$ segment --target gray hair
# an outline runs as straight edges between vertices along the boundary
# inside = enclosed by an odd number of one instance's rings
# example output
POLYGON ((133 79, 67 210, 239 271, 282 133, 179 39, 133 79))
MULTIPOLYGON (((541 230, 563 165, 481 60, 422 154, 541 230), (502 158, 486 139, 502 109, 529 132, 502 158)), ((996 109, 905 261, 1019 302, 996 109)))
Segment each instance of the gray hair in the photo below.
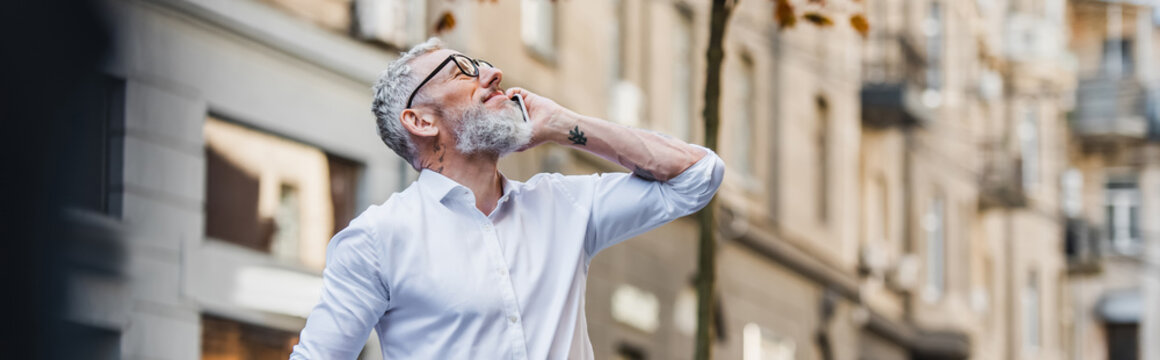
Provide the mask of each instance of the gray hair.
POLYGON ((417 57, 436 50, 442 49, 443 43, 437 38, 433 37, 401 54, 399 58, 389 64, 386 70, 382 72, 373 88, 374 97, 371 109, 376 118, 377 126, 379 134, 384 143, 409 164, 417 169, 416 159, 418 153, 408 131, 403 128, 399 118, 406 105, 407 98, 421 79, 411 75, 411 67, 409 63, 417 57))

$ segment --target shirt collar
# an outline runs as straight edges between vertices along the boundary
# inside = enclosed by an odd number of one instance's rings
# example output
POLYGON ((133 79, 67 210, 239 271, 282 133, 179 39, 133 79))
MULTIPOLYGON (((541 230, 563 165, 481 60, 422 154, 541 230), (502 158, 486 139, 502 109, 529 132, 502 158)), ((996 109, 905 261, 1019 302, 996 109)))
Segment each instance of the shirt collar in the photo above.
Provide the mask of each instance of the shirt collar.
MULTIPOLYGON (((428 196, 437 201, 441 201, 449 197, 456 197, 464 199, 469 199, 473 202, 474 196, 471 190, 442 174, 429 169, 423 168, 420 173, 417 182, 428 196)), ((501 180, 503 184, 502 194, 500 200, 505 200, 516 187, 517 183, 509 179, 504 174, 500 173, 501 180)))

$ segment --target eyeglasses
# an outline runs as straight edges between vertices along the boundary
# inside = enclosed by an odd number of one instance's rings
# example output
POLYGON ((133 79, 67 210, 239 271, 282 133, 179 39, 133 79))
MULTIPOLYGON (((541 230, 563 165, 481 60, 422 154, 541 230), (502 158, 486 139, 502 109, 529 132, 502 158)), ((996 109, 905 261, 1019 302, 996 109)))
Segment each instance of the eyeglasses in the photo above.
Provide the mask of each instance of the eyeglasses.
POLYGON ((482 64, 490 68, 496 68, 491 64, 481 59, 473 59, 461 54, 452 54, 436 67, 435 70, 422 81, 411 94, 405 108, 411 108, 412 102, 419 89, 439 73, 441 69, 449 63, 454 62, 462 74, 476 79, 479 75, 478 65, 482 64))

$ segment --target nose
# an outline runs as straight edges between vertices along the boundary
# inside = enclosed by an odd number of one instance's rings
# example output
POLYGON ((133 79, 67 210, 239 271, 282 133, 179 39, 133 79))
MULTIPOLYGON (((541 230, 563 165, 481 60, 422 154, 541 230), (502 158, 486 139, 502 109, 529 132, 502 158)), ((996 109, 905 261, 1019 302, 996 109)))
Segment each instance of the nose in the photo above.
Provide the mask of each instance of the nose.
POLYGON ((498 68, 482 65, 477 68, 480 73, 479 80, 484 87, 495 88, 497 89, 502 80, 503 75, 502 71, 498 68))

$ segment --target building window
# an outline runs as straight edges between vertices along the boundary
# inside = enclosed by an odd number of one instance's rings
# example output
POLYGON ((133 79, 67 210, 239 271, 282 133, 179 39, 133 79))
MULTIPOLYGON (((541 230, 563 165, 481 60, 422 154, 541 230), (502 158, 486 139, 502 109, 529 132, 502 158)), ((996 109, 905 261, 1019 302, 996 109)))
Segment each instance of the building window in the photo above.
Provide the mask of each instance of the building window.
POLYGON ((660 323, 660 301, 653 292, 635 287, 627 284, 621 284, 614 290, 611 300, 613 319, 620 323, 641 331, 645 333, 655 333, 660 323))
POLYGON ((1122 254, 1135 254, 1139 249, 1140 242, 1139 225, 1139 214, 1140 208, 1139 199, 1140 195, 1135 181, 1109 181, 1106 186, 1106 221, 1105 225, 1112 250, 1122 254))
POLYGON ((1066 20, 1064 16, 1066 9, 1066 5, 1064 0, 1045 0, 1044 9, 1044 15, 1047 20, 1057 24, 1062 23, 1066 20))
POLYGON ((521 38, 526 48, 539 58, 549 61, 554 61, 556 45, 556 6, 554 1, 546 0, 521 0, 521 38))
POLYGON ((609 35, 611 70, 610 72, 613 82, 620 81, 627 78, 627 73, 626 69, 628 56, 627 52, 628 40, 628 0, 613 0, 611 6, 613 13, 609 15, 616 21, 611 23, 611 31, 609 31, 609 35))
POLYGON ((890 243, 890 219, 887 184, 885 178, 881 176, 876 176, 867 187, 863 214, 865 218, 865 231, 866 241, 870 246, 877 247, 888 246, 890 251, 895 251, 894 247, 890 243))
POLYGON ((1023 117, 1018 126, 1018 133, 1022 160, 1021 164, 1022 178, 1022 186, 1026 189, 1032 188, 1039 180, 1040 149, 1038 121, 1039 114, 1036 107, 1033 103, 1025 112, 1023 117))
POLYGON ((1072 329, 1073 319, 1070 307, 1070 298, 1067 285, 1069 279, 1064 272, 1062 275, 1055 275, 1055 281, 1056 287, 1055 291, 1056 297, 1056 309, 1054 309, 1054 314, 1059 314, 1056 324, 1057 336, 1059 343, 1059 348, 1065 350, 1072 349, 1071 345, 1072 341, 1070 334, 1072 329))
POLYGON ((926 89, 923 95, 923 103, 929 107, 937 107, 941 102, 941 93, 943 78, 943 59, 945 28, 943 8, 940 2, 930 2, 928 10, 928 16, 924 24, 926 61, 925 76, 926 89))
POLYGON ((298 340, 298 334, 294 332, 278 330, 256 325, 248 324, 224 318, 208 315, 202 315, 201 320, 202 330, 201 351, 203 360, 263 359, 284 359, 289 356, 298 340))
POLYGON ((1070 168, 1061 174, 1061 190, 1062 194, 1061 205, 1063 213, 1068 217, 1073 218, 1079 218, 1083 210, 1083 175, 1077 168, 1070 168))
POLYGON ((1024 289, 1022 298, 1023 328, 1023 336, 1025 348, 1032 350, 1037 349, 1040 345, 1040 300, 1040 292, 1038 275, 1037 271, 1033 270, 1029 272, 1026 285, 1024 289))
POLYGON ((692 118, 693 92, 693 22, 692 13, 686 9, 678 7, 675 9, 677 20, 671 37, 673 49, 673 72, 672 77, 673 81, 672 120, 672 132, 676 137, 690 142, 690 134, 692 118))
POLYGON ((884 177, 879 177, 876 182, 878 199, 877 200, 880 221, 879 229, 876 233, 879 241, 883 244, 891 244, 890 249, 894 250, 890 235, 891 225, 891 217, 889 199, 890 194, 888 188, 887 183, 884 177))
POLYGON ((1134 70, 1134 59, 1131 39, 1126 39, 1123 34, 1123 11, 1120 4, 1109 4, 1107 8, 1106 21, 1107 27, 1103 47, 1103 53, 1100 65, 1103 73, 1109 77, 1115 79, 1127 74, 1131 74, 1134 70))
POLYGON ((271 254, 277 258, 321 269, 323 265, 326 241, 338 230, 344 227, 354 216, 355 199, 361 166, 356 163, 327 154, 318 148, 210 117, 204 127, 206 146, 206 237, 271 254))
POLYGON ((330 194, 333 222, 332 235, 347 227, 348 223, 356 216, 359 182, 362 171, 362 165, 354 161, 336 156, 327 155, 328 172, 330 179, 330 194))
POLYGON ((1128 323, 1126 324, 1107 324, 1105 328, 1106 332, 1108 355, 1107 359, 1122 360, 1134 360, 1139 359, 1140 346, 1139 345, 1139 325, 1134 323, 1128 323))
POLYGON ((696 291, 694 287, 690 285, 683 288, 678 294, 674 302, 673 309, 673 323, 678 332, 686 336, 694 336, 696 328, 697 316, 697 303, 698 303, 696 291))
MULTIPOLYGON (((308 1, 296 0, 261 0, 260 2, 268 4, 290 15, 328 30, 343 32, 351 30, 353 23, 362 23, 357 20, 352 21, 352 7, 351 0, 338 1, 322 0, 312 0, 308 1)), ((362 8, 357 0, 354 6, 356 11, 362 8)), ((374 1, 378 3, 386 3, 395 1, 374 1)))
MULTIPOLYGON (((354 0, 351 5, 353 10, 351 29, 353 34, 362 39, 385 43, 401 48, 406 48, 407 44, 422 41, 426 33, 425 23, 419 19, 426 19, 426 6, 424 2, 413 0, 354 0)), ((328 17, 310 14, 332 14, 333 10, 322 12, 309 6, 301 1, 276 0, 281 3, 296 4, 300 7, 305 7, 302 13, 315 17, 326 19, 328 17)), ((343 2, 323 1, 317 3, 332 3, 327 6, 343 6, 343 2)))
POLYGON ((792 339, 788 338, 775 336, 767 330, 754 323, 747 323, 743 329, 743 347, 742 360, 790 360, 795 359, 796 345, 792 339))
POLYGON ((876 283, 886 279, 891 263, 898 254, 898 250, 890 237, 890 220, 887 184, 884 176, 878 175, 867 180, 865 185, 862 214, 862 232, 864 236, 860 251, 859 272, 876 283))
POLYGON ((816 168, 815 181, 816 214, 821 224, 825 224, 829 217, 829 193, 831 189, 830 170, 830 130, 830 113, 828 102, 825 97, 817 96, 815 115, 816 116, 814 150, 816 168))
POLYGON ((628 0, 614 0, 609 16, 615 19, 609 32, 610 56, 610 91, 608 92, 609 120, 621 124, 632 127, 640 127, 645 97, 641 89, 629 79, 629 28, 628 24, 629 12, 628 0))
POLYGON ((1133 40, 1120 38, 1110 38, 1104 40, 1104 49, 1102 62, 1101 64, 1105 73, 1114 78, 1132 74, 1134 70, 1133 40))
POLYGON ((755 131, 755 108, 756 102, 754 80, 756 75, 752 58, 742 55, 740 63, 740 69, 735 73, 737 78, 732 82, 735 86, 736 96, 731 97, 737 102, 732 110, 733 118, 733 129, 731 149, 734 167, 741 173, 747 175, 754 175, 754 153, 760 153, 755 148, 756 144, 753 138, 755 131))
POLYGON ((74 123, 79 127, 71 130, 83 135, 75 146, 75 163, 81 166, 73 174, 86 180, 75 182, 83 186, 69 200, 75 206, 87 210, 116 217, 120 216, 120 193, 118 189, 121 185, 123 154, 122 140, 125 129, 124 103, 126 86, 123 80, 102 75, 92 86, 84 88, 81 97, 84 101, 78 101, 80 108, 74 112, 80 119, 74 123))
POLYGON ((65 357, 83 355, 84 359, 99 360, 110 360, 123 359, 121 344, 122 333, 116 330, 112 330, 102 327, 70 322, 59 336, 62 343, 66 341, 70 349, 59 355, 65 357))
POLYGON ((945 289, 945 250, 946 223, 945 202, 940 196, 931 200, 923 220, 923 226, 925 231, 926 243, 926 285, 923 293, 926 300, 935 301, 941 297, 945 289))
MULTIPOLYGON (((972 300, 975 302, 977 311, 984 313, 989 312, 993 307, 993 296, 991 295, 994 287, 994 266, 993 261, 990 255, 985 255, 982 259, 982 279, 980 287, 976 292, 972 300)), ((990 323, 991 317, 987 316, 988 324, 990 323)))

